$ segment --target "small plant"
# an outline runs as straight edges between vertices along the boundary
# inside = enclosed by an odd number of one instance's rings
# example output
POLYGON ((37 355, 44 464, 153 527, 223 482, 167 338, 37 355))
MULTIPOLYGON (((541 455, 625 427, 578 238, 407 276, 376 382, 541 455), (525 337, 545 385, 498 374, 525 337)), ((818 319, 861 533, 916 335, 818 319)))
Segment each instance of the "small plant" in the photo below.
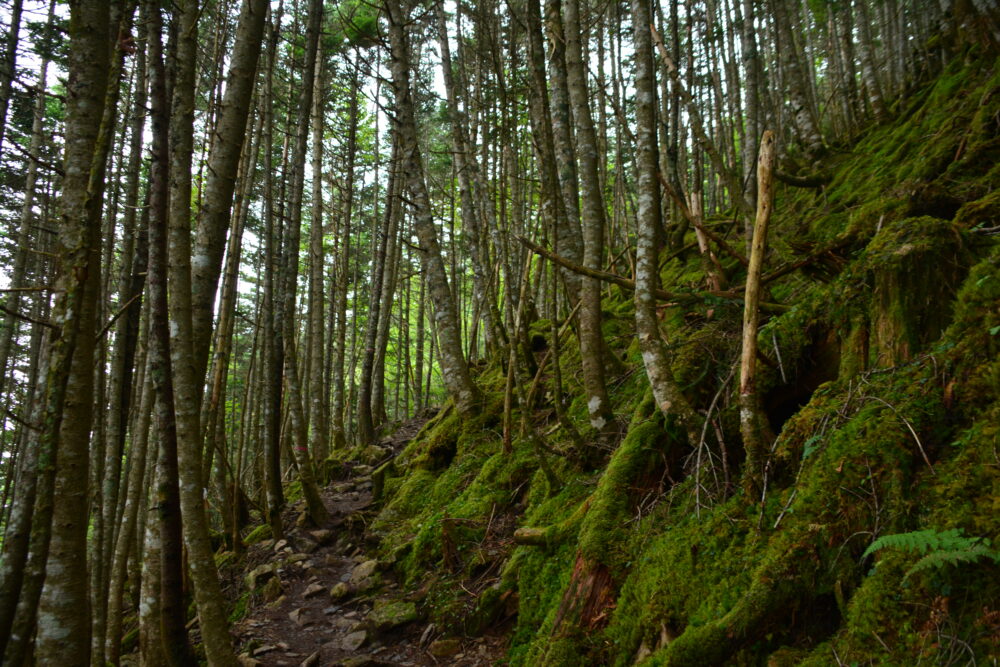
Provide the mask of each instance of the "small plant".
POLYGON ((1000 563, 1000 552, 992 549, 989 538, 964 536, 961 529, 952 529, 943 531, 923 530, 883 536, 877 539, 867 548, 862 557, 866 557, 884 548, 896 548, 924 555, 905 573, 904 580, 917 572, 932 568, 964 563, 971 563, 987 558, 1000 563))

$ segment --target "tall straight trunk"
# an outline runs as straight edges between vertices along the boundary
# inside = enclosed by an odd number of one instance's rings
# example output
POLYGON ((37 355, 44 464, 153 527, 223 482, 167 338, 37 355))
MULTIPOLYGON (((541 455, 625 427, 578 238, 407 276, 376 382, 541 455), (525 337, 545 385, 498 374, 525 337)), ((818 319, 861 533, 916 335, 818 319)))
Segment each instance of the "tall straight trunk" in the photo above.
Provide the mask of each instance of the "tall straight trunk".
POLYGON ((329 439, 326 405, 328 394, 325 389, 323 356, 325 348, 324 281, 323 179, 324 81, 323 53, 319 52, 317 57, 312 114, 312 178, 309 250, 309 320, 310 370, 309 389, 307 393, 310 430, 309 448, 314 459, 321 461, 328 457, 329 439))
MULTIPOLYGON (((171 373, 174 387, 174 406, 177 428, 177 458, 180 474, 180 499, 183 518, 184 541, 187 548, 189 568, 199 614, 200 627, 207 656, 212 664, 235 665, 225 606, 214 561, 203 494, 200 410, 205 367, 194 355, 195 341, 192 328, 191 175, 195 97, 195 70, 197 58, 197 21, 199 10, 196 0, 183 0, 177 3, 176 47, 172 64, 172 106, 170 120, 169 263, 171 373)), ((207 349, 208 342, 199 339, 197 344, 207 349)), ((198 336, 208 337, 208 331, 201 331, 198 336)))
POLYGON ((13 81, 16 75, 16 64, 22 14, 23 10, 23 0, 14 0, 10 8, 10 21, 8 25, 6 42, 4 46, 3 58, 0 64, 0 155, 2 155, 6 129, 10 98, 11 98, 13 81))
POLYGON ((315 478, 313 463, 307 444, 307 435, 296 349, 296 302, 305 164, 308 151, 310 120, 313 104, 317 57, 323 11, 323 0, 310 0, 307 23, 304 65, 298 102, 298 116, 293 136, 292 171, 288 204, 288 219, 284 242, 277 307, 283 332, 284 358, 284 378, 288 393, 287 400, 294 427, 295 441, 292 448, 297 465, 309 516, 317 525, 327 521, 328 514, 319 493, 315 478))
MULTIPOLYGON (((120 661, 123 613, 122 607, 130 553, 135 537, 140 505, 145 501, 145 489, 148 481, 145 477, 153 399, 153 392, 150 383, 143 383, 139 388, 138 414, 129 454, 129 470, 122 521, 117 536, 109 577, 109 587, 105 658, 108 663, 117 667, 120 661)), ((137 552, 135 558, 141 558, 142 554, 137 552)))
POLYGON ((93 408, 91 398, 96 330, 96 302, 100 281, 100 225, 108 128, 105 124, 105 110, 111 67, 111 3, 81 3, 70 6, 67 101, 65 131, 66 145, 59 244, 62 270, 56 281, 56 300, 51 319, 57 329, 50 342, 42 427, 38 444, 38 495, 31 535, 33 557, 29 561, 13 643, 7 645, 6 663, 21 664, 37 611, 36 659, 42 664, 84 665, 90 656, 90 623, 87 568, 89 434, 93 408))
MULTIPOLYGON (((46 88, 49 59, 47 55, 41 61, 36 87, 36 97, 33 114, 32 130, 28 153, 28 162, 15 252, 13 266, 10 273, 10 285, 15 289, 24 286, 30 249, 30 232, 35 223, 34 209, 36 196, 39 162, 44 137, 45 105, 48 98, 46 88)), ((6 310, 0 335, 0 399, 4 395, 7 384, 7 368, 18 323, 15 317, 21 305, 21 292, 13 291, 5 300, 4 306, 6 310)), ((49 15, 45 32, 53 30, 54 1, 50 0, 49 15)), ((0 108, 0 147, 2 147, 5 109, 0 108)), ((12 18, 19 20, 21 2, 17 2, 12 11, 12 18)), ((10 38, 16 43, 17 30, 13 28, 10 38)), ((10 84, 5 81, 0 81, 0 86, 10 84)))
MULTIPOLYGON (((458 98, 468 99, 463 86, 458 84, 453 69, 450 50, 449 37, 443 5, 439 5, 437 11, 437 26, 453 151, 454 169, 458 176, 464 238, 468 243, 472 273, 475 306, 482 314, 487 324, 487 347, 503 345, 506 336, 503 330, 499 311, 489 287, 489 275, 488 255, 481 246, 482 228, 486 223, 484 213, 479 210, 476 195, 473 191, 473 180, 477 181, 478 190, 483 188, 481 172, 470 143, 467 122, 468 114, 460 114, 458 106, 458 98)), ((485 196, 486 205, 492 205, 485 196)))
MULTIPOLYGON (((605 224, 605 208, 598 170, 599 157, 596 135, 590 109, 586 72, 581 41, 585 38, 579 12, 579 0, 565 0, 563 7, 567 84, 576 130, 576 147, 581 193, 581 214, 584 249, 582 266, 598 270, 603 269, 603 259, 605 224)), ((601 286, 597 279, 584 276, 581 281, 580 340, 584 387, 587 397, 589 420, 592 427, 602 433, 613 426, 613 414, 607 392, 604 374, 604 343, 601 330, 601 286)))
MULTIPOLYGON (((140 663, 145 666, 156 667, 169 664, 165 658, 160 621, 162 617, 160 599, 160 581, 161 547, 159 522, 148 517, 143 526, 140 556, 137 560, 141 565, 138 613, 139 627, 140 663)), ((147 471, 149 482, 148 486, 155 488, 159 482, 156 464, 158 458, 159 436, 151 443, 152 449, 146 453, 149 459, 149 467, 147 471)))
POLYGON ((260 319, 264 324, 264 343, 262 347, 262 406, 264 453, 264 473, 266 504, 266 517, 275 540, 282 538, 283 532, 281 513, 284 503, 281 475, 280 443, 281 411, 280 325, 275 312, 275 296, 278 289, 278 270, 280 249, 279 230, 276 218, 273 154, 275 149, 273 83, 276 50, 280 21, 275 21, 272 26, 268 47, 268 69, 264 81, 263 112, 265 116, 262 139, 264 146, 264 240, 263 295, 260 319))
MULTIPOLYGON (((546 18, 550 56, 549 75, 551 82, 550 98, 551 112, 551 121, 555 160, 551 168, 558 168, 558 179, 561 197, 563 228, 559 229, 555 237, 562 255, 576 264, 583 264, 583 240, 580 222, 579 184, 577 174, 565 59, 565 40, 559 0, 546 0, 546 18)), ((564 271, 563 276, 569 298, 573 303, 580 298, 581 280, 578 276, 569 276, 564 271)))
POLYGON ((382 427, 387 418, 385 403, 385 357, 388 345, 392 316, 392 307, 397 287, 396 281, 400 257, 400 234, 401 212, 398 205, 392 208, 392 216, 387 233, 387 241, 381 292, 381 305, 375 341, 375 352, 372 382, 372 414, 376 428, 382 427))
POLYGON ((391 70, 395 96, 397 130, 399 137, 401 158, 399 167, 406 178, 416 233, 422 250, 422 262, 426 273, 434 307, 434 321, 439 344, 440 364, 443 381, 459 412, 468 415, 474 410, 479 400, 479 391, 472 381, 462 347, 458 315, 450 287, 433 220, 418 139, 411 81, 411 51, 406 27, 408 11, 393 2, 388 2, 385 6, 389 20, 389 33, 391 53, 391 70))
POLYGON ((771 0, 772 11, 779 40, 779 55, 786 77, 785 85, 789 98, 791 115, 807 157, 814 157, 823 149, 823 139, 813 110, 814 106, 811 100, 809 83, 803 62, 804 58, 795 39, 791 13, 795 11, 795 7, 787 7, 786 2, 793 3, 797 0, 771 0))
POLYGON ((170 174, 171 164, 168 145, 171 127, 163 49, 161 14, 158 7, 151 5, 148 20, 151 75, 151 107, 150 114, 152 138, 150 175, 149 224, 150 371, 155 393, 155 410, 159 447, 156 468, 155 498, 158 517, 160 593, 160 629, 163 653, 168 664, 179 665, 193 657, 187 638, 183 594, 183 552, 178 463, 178 438, 170 341, 167 293, 170 174))
POLYGON ((656 115, 656 91, 650 26, 652 17, 649 0, 632 0, 631 4, 635 51, 636 131, 637 194, 638 198, 637 219, 636 281, 634 294, 636 313, 636 330, 644 364, 657 407, 665 414, 674 414, 689 433, 695 433, 700 420, 673 377, 668 350, 660 331, 654 293, 659 287, 659 248, 657 242, 658 231, 662 228, 658 171, 658 157, 656 115))
MULTIPOLYGON (((133 370, 136 356, 147 259, 147 234, 148 216, 144 207, 141 221, 137 226, 142 158, 142 141, 145 124, 147 97, 145 39, 140 31, 135 69, 135 82, 130 123, 130 138, 125 199, 124 203, 122 265, 118 280, 119 304, 126 309, 116 325, 114 352, 112 358, 107 421, 103 489, 103 509, 104 543, 102 550, 107 568, 100 589, 107 591, 116 529, 115 516, 120 493, 121 463, 125 449, 127 429, 133 389, 133 370)), ((95 633, 105 626, 108 600, 94 611, 100 622, 95 622, 95 633)), ((103 660, 107 646, 101 643, 94 658, 103 660)), ((103 643, 104 637, 98 634, 96 640, 103 643)))
POLYGON ((875 52, 875 46, 872 31, 872 19, 867 2, 862 0, 855 3, 861 19, 857 22, 860 36, 859 44, 861 49, 861 78, 864 83, 868 99, 875 121, 884 122, 889 116, 888 108, 885 100, 883 84, 879 77, 878 56, 875 52))
POLYGON ((270 3, 266 0, 243 0, 231 55, 230 66, 218 119, 213 132, 212 149, 208 159, 207 176, 203 189, 194 242, 194 255, 192 261, 192 324, 194 367, 196 378, 204 377, 207 363, 215 296, 221 271, 225 241, 232 214, 231 210, 240 157, 246 137, 247 122, 263 42, 265 19, 270 3))
POLYGON ((399 161, 399 136, 397 132, 394 136, 392 157, 389 168, 389 179, 386 191, 386 203, 380 228, 375 237, 375 245, 371 270, 371 296, 367 314, 364 346, 357 404, 358 438, 361 444, 372 444, 376 438, 376 416, 373 407, 373 400, 379 324, 383 317, 383 300, 379 297, 383 292, 389 239, 393 232, 393 222, 399 196, 402 190, 399 161))
MULTIPOLYGON (((526 22, 531 73, 531 93, 528 100, 531 129, 540 179, 540 200, 541 214, 549 226, 553 251, 565 256, 562 239, 566 235, 573 239, 574 231, 567 232, 569 222, 566 215, 566 209, 560 198, 559 182, 550 108, 549 88, 545 71, 545 50, 543 40, 539 0, 528 0, 526 22)), ((562 270, 561 277, 566 286, 570 302, 575 302, 579 297, 580 278, 570 270, 562 270)), ((578 234, 578 225, 575 219, 572 224, 578 234)))
POLYGON ((359 63, 360 55, 356 53, 352 68, 350 95, 348 106, 349 124, 344 168, 346 172, 342 194, 341 232, 338 236, 340 244, 338 256, 335 304, 337 315, 336 345, 332 379, 333 393, 331 416, 332 446, 334 450, 346 448, 345 407, 345 379, 347 318, 347 297, 350 273, 352 218, 354 198, 354 183, 355 157, 358 127, 359 63))

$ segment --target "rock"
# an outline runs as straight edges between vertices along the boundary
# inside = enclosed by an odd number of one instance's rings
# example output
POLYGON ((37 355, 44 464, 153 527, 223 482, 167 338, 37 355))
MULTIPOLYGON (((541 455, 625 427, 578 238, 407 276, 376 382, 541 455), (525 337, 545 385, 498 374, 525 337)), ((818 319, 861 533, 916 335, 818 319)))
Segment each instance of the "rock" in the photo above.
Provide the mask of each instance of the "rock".
POLYGON ((354 482, 343 482, 334 485, 332 489, 334 493, 341 494, 349 491, 354 488, 354 482))
POLYGON ((332 531, 324 529, 320 529, 318 530, 310 531, 310 535, 318 545, 325 545, 333 541, 334 535, 332 531))
POLYGON ((274 544, 273 550, 276 552, 280 551, 288 545, 288 539, 282 539, 274 544))
POLYGON ((355 584, 371 576, 378 568, 378 560, 367 560, 354 568, 351 573, 350 581, 355 584))
POLYGON ((251 591, 256 589, 260 583, 273 576, 278 566, 274 563, 265 563, 258 566, 245 576, 245 580, 246 588, 251 591))
POLYGON ((263 664, 249 655, 245 654, 240 654, 237 659, 241 667, 257 667, 263 664))
POLYGON ((308 560, 308 556, 303 553, 294 553, 289 556, 285 559, 285 563, 292 564, 308 560))
POLYGON ((364 630, 357 630, 359 631, 352 632, 343 637, 340 643, 343 649, 352 653, 356 651, 364 644, 367 639, 367 632, 364 630))
POLYGON ((426 647, 429 643, 431 637, 436 630, 436 625, 433 623, 429 623, 425 628, 423 632, 419 641, 419 645, 422 647, 426 647))
POLYGON ((317 583, 315 583, 308 586, 303 593, 303 598, 308 598, 320 594, 326 590, 324 585, 317 583))
POLYGON ((330 591, 330 597, 334 600, 341 600, 347 598, 353 593, 353 589, 346 583, 340 582, 333 587, 330 591))
POLYGON ((312 540, 308 539, 301 539, 298 541, 298 545, 301 552, 307 554, 311 554, 315 552, 319 547, 318 543, 312 540))
POLYGON ((289 618, 298 625, 303 627, 309 623, 308 619, 304 618, 304 608, 297 608, 288 614, 289 618))
POLYGON ((320 653, 317 651, 310 655, 304 660, 300 663, 300 667, 314 667, 319 665, 320 653))
POLYGON ((386 631, 417 620, 418 616, 415 604, 407 601, 396 601, 387 603, 377 607, 369 614, 368 619, 378 631, 386 631))
POLYGON ((369 476, 374 470, 373 466, 369 465, 359 465, 354 468, 355 478, 357 479, 362 477, 369 476))
POLYGON ((265 602, 272 602, 277 599, 282 595, 283 591, 282 583, 279 577, 275 576, 267 581, 262 590, 261 594, 265 602))
POLYGON ((436 658, 444 658, 457 654, 461 649, 461 641, 455 637, 448 639, 440 639, 431 643, 428 648, 428 653, 436 658))
POLYGON ((376 574, 362 580, 353 586, 354 592, 359 593, 364 593, 376 588, 381 582, 381 577, 377 574, 376 574))
POLYGON ((253 650, 253 655, 255 656, 262 655, 268 652, 273 651, 277 648, 272 645, 263 645, 253 650))

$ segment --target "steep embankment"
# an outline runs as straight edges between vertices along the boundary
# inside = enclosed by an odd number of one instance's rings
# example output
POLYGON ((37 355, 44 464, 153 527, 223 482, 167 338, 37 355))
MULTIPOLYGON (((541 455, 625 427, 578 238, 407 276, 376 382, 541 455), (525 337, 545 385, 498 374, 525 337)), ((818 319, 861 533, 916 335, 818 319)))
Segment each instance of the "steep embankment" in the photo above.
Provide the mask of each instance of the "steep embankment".
MULTIPOLYGON (((706 420, 701 442, 691 442, 652 406, 634 337, 630 294, 607 290, 605 336, 624 363, 612 371, 611 394, 624 434, 598 469, 580 468, 580 446, 549 408, 535 406, 523 423, 515 408, 513 448, 504 452, 502 434, 504 370, 487 367, 477 379, 488 395, 480 417, 467 421, 446 405, 397 456, 372 472, 376 513, 367 529, 368 539, 428 620, 446 636, 476 636, 488 628, 510 627, 509 660, 520 665, 609 664, 621 665, 820 664, 943 662, 1000 656, 1000 573, 994 541, 1000 536, 1000 259, 995 233, 1000 213, 1000 75, 997 64, 968 55, 896 110, 894 123, 871 129, 851 147, 833 147, 822 168, 831 180, 822 188, 781 187, 767 271, 800 265, 769 282, 769 300, 789 307, 768 320, 759 335, 765 409, 776 433, 763 495, 749 498, 742 488, 737 385, 741 304, 726 300, 664 309, 663 326, 673 344, 674 374, 706 420)), ((582 431, 586 409, 575 373, 579 353, 567 334, 561 353, 571 418, 582 431)), ((698 256, 667 260, 662 275, 665 287, 678 292, 704 285, 698 256)), ((724 262, 733 284, 741 282, 740 267, 728 256, 724 262)), ((713 222, 737 244, 738 232, 721 219, 713 222)), ((539 322, 531 333, 548 338, 550 323, 539 322)), ((551 385, 550 364, 542 370, 542 394, 551 385)))

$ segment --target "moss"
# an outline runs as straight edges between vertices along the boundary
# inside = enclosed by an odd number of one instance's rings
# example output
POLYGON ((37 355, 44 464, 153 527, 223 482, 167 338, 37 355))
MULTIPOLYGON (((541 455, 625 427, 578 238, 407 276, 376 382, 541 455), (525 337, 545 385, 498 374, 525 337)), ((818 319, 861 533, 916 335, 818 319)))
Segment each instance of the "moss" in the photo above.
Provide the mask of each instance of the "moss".
MULTIPOLYGON (((474 615, 456 583, 489 564, 481 548, 493 515, 519 516, 519 525, 552 531, 545 545, 508 548, 498 582, 473 607, 488 616, 502 600, 518 605, 508 659, 513 665, 641 664, 915 664, 963 654, 962 641, 981 657, 998 655, 1000 574, 989 562, 930 571, 902 582, 911 561, 898 553, 862 560, 864 549, 878 535, 927 528, 963 528, 967 534, 1000 540, 1000 468, 995 464, 1000 420, 1000 257, 994 247, 973 244, 969 227, 994 225, 1000 156, 997 128, 1000 70, 992 62, 956 60, 938 80, 895 110, 897 121, 867 130, 853 147, 828 159, 833 179, 823 192, 779 188, 770 268, 797 261, 834 239, 838 249, 769 285, 769 298, 792 306, 761 328, 760 388, 779 436, 774 445, 764 498, 733 495, 721 480, 710 497, 704 475, 696 480, 684 443, 654 410, 634 339, 631 300, 614 289, 603 303, 605 335, 629 367, 609 375, 609 391, 617 416, 631 420, 622 441, 597 470, 580 470, 560 427, 541 426, 559 482, 557 486, 539 469, 536 448, 515 439, 512 452, 502 452, 499 422, 504 375, 499 365, 487 366, 478 379, 487 397, 483 416, 460 420, 448 407, 426 425, 382 481, 383 509, 372 526, 411 587, 435 574, 427 598, 431 617, 449 625, 474 615), (560 615, 580 562, 607 567, 617 598, 603 628, 577 628, 560 615)), ((734 382, 720 392, 739 350, 741 306, 720 300, 664 309, 661 325, 673 357, 672 370, 692 402, 719 428, 734 478, 741 460, 734 382)), ((705 279, 696 253, 666 261, 660 278, 671 291, 700 290, 705 279)), ((578 375, 579 350, 570 336, 561 355, 571 420, 584 425, 587 411, 578 375)), ((734 284, 743 268, 726 258, 734 284)), ((532 332, 550 336, 548 323, 538 322, 532 332)))
POLYGON ((271 537, 271 529, 270 525, 265 523, 260 525, 255 528, 243 539, 244 545, 249 546, 255 544, 271 537))

